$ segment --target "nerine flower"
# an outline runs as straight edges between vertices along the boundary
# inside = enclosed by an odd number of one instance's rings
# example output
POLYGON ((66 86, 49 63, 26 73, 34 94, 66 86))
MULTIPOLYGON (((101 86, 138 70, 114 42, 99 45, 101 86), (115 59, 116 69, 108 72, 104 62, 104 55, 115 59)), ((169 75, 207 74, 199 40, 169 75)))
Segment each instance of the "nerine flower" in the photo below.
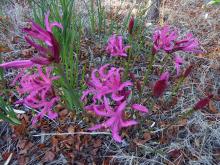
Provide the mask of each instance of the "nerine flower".
POLYGON ((177 77, 179 75, 180 71, 180 67, 183 63, 184 61, 181 57, 177 55, 178 56, 175 56, 174 60, 175 68, 177 73, 177 77))
POLYGON ((196 53, 202 52, 203 51, 199 50, 199 43, 197 39, 193 37, 194 36, 190 33, 185 36, 187 37, 181 40, 178 40, 178 32, 177 30, 173 30, 167 25, 164 26, 156 30, 153 35, 153 44, 154 42, 152 53, 154 54, 158 52, 159 50, 163 50, 168 53, 173 53, 177 51, 191 52, 196 53))
POLYGON ((25 28, 22 30, 28 34, 25 37, 26 41, 38 51, 38 56, 33 57, 27 60, 17 60, 10 62, 0 64, 0 67, 7 68, 27 68, 31 67, 36 64, 42 65, 46 65, 51 63, 52 62, 59 63, 60 59, 60 51, 59 44, 56 39, 52 33, 52 29, 55 25, 56 26, 62 29, 63 29, 62 25, 56 22, 50 23, 49 20, 49 12, 48 12, 45 17, 45 22, 46 30, 41 27, 37 24, 35 22, 31 21, 31 28, 25 28), (31 37, 41 41, 45 43, 46 47, 39 45, 29 38, 31 37))
POLYGON ((115 101, 121 101, 124 97, 125 96, 120 94, 123 90, 123 89, 132 85, 131 81, 121 82, 121 77, 120 72, 123 70, 120 68, 111 67, 110 69, 107 69, 109 65, 109 64, 103 66, 101 66, 99 70, 95 69, 92 72, 91 79, 89 83, 88 82, 89 89, 85 90, 81 99, 84 100, 85 98, 88 94, 92 94, 93 95, 93 99, 94 103, 96 100, 101 100, 103 96, 108 95, 106 94, 111 94, 112 99, 115 101))
POLYGON ((108 53, 112 56, 123 56, 121 57, 127 56, 126 52, 129 47, 130 49, 130 46, 128 45, 124 46, 123 43, 123 37, 121 36, 112 35, 109 39, 107 45, 106 49, 107 53, 108 53))
POLYGON ((173 52, 178 51, 191 52, 196 53, 200 53, 203 51, 199 50, 199 44, 198 39, 193 37, 193 34, 189 33, 188 33, 184 39, 176 41, 175 44, 175 48, 174 46, 173 52))
MULTIPOLYGON (((121 73, 122 69, 118 68, 112 67, 108 69, 109 65, 110 64, 106 64, 98 69, 92 71, 91 81, 88 83, 89 89, 85 90, 81 99, 84 100, 90 94, 92 94, 93 100, 92 104, 85 106, 85 110, 92 111, 98 116, 104 117, 108 119, 104 123, 95 125, 94 127, 90 128, 91 131, 102 128, 102 127, 107 128, 107 127, 111 129, 112 135, 115 140, 119 142, 122 140, 119 134, 122 127, 127 127, 138 123, 133 120, 125 121, 124 117, 124 113, 126 106, 128 97, 132 92, 126 88, 132 86, 132 84, 130 81, 122 82, 121 79, 121 73), (111 100, 112 106, 110 105, 109 100, 111 100)), ((142 105, 136 104, 132 104, 132 108, 143 113, 147 113, 148 109, 142 105)))
POLYGON ((33 125, 36 121, 36 118, 41 118, 45 115, 49 115, 47 116, 51 119, 53 119, 57 117, 56 113, 52 111, 52 109, 54 105, 59 99, 59 97, 55 95, 52 82, 60 77, 56 76, 51 76, 52 68, 47 66, 45 74, 42 69, 42 68, 43 67, 38 65, 37 67, 38 71, 37 73, 29 74, 24 74, 21 79, 19 83, 20 87, 17 90, 19 94, 25 96, 23 99, 18 101, 17 103, 21 104, 25 104, 25 105, 35 109, 40 109, 41 111, 33 120, 33 125))
MULTIPOLYGON (((126 101, 121 102, 120 104, 113 109, 109 104, 109 103, 105 97, 104 102, 104 107, 101 107, 101 109, 95 108, 94 112, 98 115, 104 117, 108 118, 107 120, 100 124, 98 124, 90 128, 89 130, 92 131, 102 128, 110 128, 111 130, 113 139, 118 142, 121 142, 122 140, 121 135, 120 137, 119 133, 122 127, 127 127, 138 124, 137 123, 137 121, 133 120, 129 120, 125 121, 124 117, 124 113, 126 106, 126 101)), ((144 107, 136 104, 134 107, 135 109, 145 113, 149 111, 144 107)))
POLYGON ((164 72, 160 77, 160 78, 155 84, 153 90, 153 95, 157 97, 161 96, 167 87, 168 85, 169 76, 169 72, 164 72))
POLYGON ((160 29, 158 29, 154 32, 153 37, 153 54, 154 54, 158 51, 162 49, 163 50, 168 53, 174 48, 174 42, 177 38, 178 36, 176 31, 174 31, 170 32, 170 28, 169 26, 165 26, 160 29))

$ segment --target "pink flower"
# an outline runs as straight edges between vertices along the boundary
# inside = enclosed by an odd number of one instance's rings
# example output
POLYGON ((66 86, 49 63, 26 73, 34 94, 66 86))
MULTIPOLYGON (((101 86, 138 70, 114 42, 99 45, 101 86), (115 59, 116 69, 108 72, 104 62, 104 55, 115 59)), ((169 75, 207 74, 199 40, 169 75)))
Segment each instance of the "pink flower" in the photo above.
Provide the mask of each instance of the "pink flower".
POLYGON ((26 97, 22 100, 20 100, 16 103, 24 104, 32 108, 36 109, 40 109, 41 111, 38 116, 38 117, 42 118, 43 116, 47 114, 50 119, 53 119, 58 116, 52 110, 53 105, 59 100, 59 97, 55 95, 52 82, 60 77, 56 76, 51 76, 52 69, 51 67, 47 67, 46 69, 46 73, 43 73, 42 66, 37 66, 38 71, 37 73, 29 74, 24 74, 21 78, 20 83, 19 81, 20 86, 17 90, 20 95, 24 95, 26 97))
POLYGON ((154 54, 158 52, 159 50, 163 50, 167 53, 173 53, 177 51, 181 51, 188 52, 199 53, 203 51, 199 50, 199 44, 197 39, 195 38, 193 38, 193 36, 191 33, 187 34, 186 38, 181 40, 177 40, 178 36, 179 36, 177 30, 172 30, 167 24, 159 29, 156 30, 153 35, 153 40, 154 44, 152 52, 154 54))
POLYGON ((38 120, 42 119, 45 115, 47 115, 49 119, 54 119, 58 117, 58 114, 56 112, 52 111, 53 107, 56 103, 57 102, 59 101, 59 97, 55 97, 50 100, 51 101, 44 100, 40 106, 38 108, 42 109, 41 110, 40 113, 33 117, 32 121, 32 125, 35 125, 36 124, 38 120))
POLYGON ((126 51, 126 50, 131 47, 127 45, 128 46, 124 46, 123 44, 123 40, 122 36, 119 36, 113 35, 109 38, 108 43, 106 49, 107 53, 108 53, 112 56, 123 56, 121 57, 127 56, 126 51))
POLYGON ((30 29, 29 28, 25 28, 23 29, 27 34, 27 36, 25 38, 28 43, 39 51, 39 56, 41 57, 35 57, 35 59, 31 59, 38 64, 44 65, 44 64, 46 60, 48 64, 49 63, 53 61, 57 63, 59 63, 60 59, 59 52, 60 54, 59 44, 56 39, 52 33, 52 28, 55 26, 61 29, 63 29, 62 25, 60 23, 56 22, 50 23, 49 20, 49 15, 50 13, 49 10, 45 16, 45 22, 46 30, 42 28, 37 24, 32 21, 32 25, 30 29), (30 39, 30 37, 43 41, 47 46, 48 47, 44 47, 38 44, 37 44, 30 39), (41 62, 42 60, 42 64, 41 62))
POLYGON ((175 67, 175 68, 177 72, 177 77, 179 75, 180 69, 181 64, 182 65, 184 61, 181 57, 177 55, 177 57, 176 55, 174 59, 175 67))
POLYGON ((119 68, 117 68, 111 67, 108 71, 107 68, 110 65, 108 64, 103 66, 98 69, 100 70, 95 69, 92 71, 91 80, 88 84, 89 88, 83 92, 83 95, 81 99, 83 101, 88 94, 92 94, 93 95, 93 99, 94 103, 96 100, 101 100, 103 96, 108 95, 106 94, 111 94, 112 99, 116 101, 121 101, 124 97, 124 95, 119 94, 127 87, 132 86, 132 84, 130 81, 122 82, 121 83, 121 78, 120 71, 123 69, 119 68))
POLYGON ((158 29, 154 32, 153 37, 153 44, 154 42, 153 49, 153 54, 154 54, 160 50, 162 49, 163 50, 168 53, 173 50, 174 46, 174 42, 177 38, 178 36, 177 31, 174 31, 170 32, 170 27, 166 25, 167 26, 165 26, 160 29, 158 29))
MULTIPOLYGON (((121 128, 126 127, 137 124, 135 120, 124 121, 124 111, 126 107, 126 102, 128 98, 132 91, 125 88, 132 86, 132 84, 130 81, 122 82, 120 73, 123 69, 119 68, 112 67, 108 69, 109 64, 103 66, 98 69, 93 70, 90 83, 88 83, 89 89, 85 90, 81 99, 84 100, 89 94, 93 94, 93 100, 92 104, 85 106, 84 109, 90 111, 94 112, 98 116, 104 117, 108 119, 101 124, 98 124, 91 128, 90 129, 91 131, 99 129, 103 127, 105 128, 109 127, 111 130, 113 138, 118 142, 121 142, 122 140, 119 134, 121 128), (110 100, 114 106, 111 107, 108 100, 110 100)), ((137 104, 133 104, 132 108, 143 113, 147 113, 148 109, 141 105, 137 104)))
POLYGON ((159 80, 155 83, 153 90, 153 95, 157 97, 161 96, 167 87, 168 85, 169 76, 169 72, 164 72, 161 76, 159 80))
POLYGON ((101 111, 97 109, 96 110, 95 112, 100 116, 106 117, 110 118, 101 124, 98 124, 90 128, 89 130, 92 131, 102 128, 102 127, 107 128, 109 127, 111 130, 113 139, 118 142, 121 142, 122 140, 121 136, 119 135, 120 129, 124 127, 128 127, 134 125, 135 125, 138 123, 134 120, 132 120, 124 121, 123 115, 124 117, 124 111, 126 107, 126 103, 125 101, 123 102, 114 110, 110 107, 108 102, 106 100, 105 103, 105 111, 101 111))
POLYGON ((199 50, 199 44, 198 39, 193 37, 193 34, 189 33, 186 36, 186 38, 175 42, 175 46, 173 50, 173 52, 178 51, 190 52, 197 53, 201 53, 204 51, 199 50))
POLYGON ((36 64, 43 65, 47 65, 51 63, 52 62, 59 63, 60 61, 60 48, 59 44, 56 39, 52 33, 52 29, 55 25, 56 26, 62 29, 63 29, 62 25, 56 22, 50 23, 49 22, 49 12, 45 15, 45 20, 46 30, 42 28, 37 24, 32 21, 31 20, 32 25, 31 28, 26 28, 22 29, 28 34, 25 37, 26 41, 38 51, 39 55, 31 58, 28 60, 18 60, 1 64, 0 63, 0 67, 7 68, 27 68, 31 67, 36 64), (47 47, 41 46, 42 45, 36 43, 29 38, 31 37, 37 39, 41 41, 47 45, 47 47))

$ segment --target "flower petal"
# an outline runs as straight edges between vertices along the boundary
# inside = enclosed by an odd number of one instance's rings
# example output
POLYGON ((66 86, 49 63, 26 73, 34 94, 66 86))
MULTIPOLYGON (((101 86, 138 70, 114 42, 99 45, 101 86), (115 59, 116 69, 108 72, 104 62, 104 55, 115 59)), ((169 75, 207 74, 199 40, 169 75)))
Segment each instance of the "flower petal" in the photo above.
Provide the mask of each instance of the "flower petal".
POLYGON ((5 68, 28 68, 33 66, 35 64, 30 60, 15 60, 17 61, 8 62, 0 64, 0 67, 5 68))
POLYGON ((132 107, 134 109, 144 113, 148 113, 149 111, 145 106, 138 104, 133 104, 132 107))
POLYGON ((127 127, 138 124, 138 122, 134 120, 131 120, 127 121, 123 121, 121 124, 122 127, 127 127))

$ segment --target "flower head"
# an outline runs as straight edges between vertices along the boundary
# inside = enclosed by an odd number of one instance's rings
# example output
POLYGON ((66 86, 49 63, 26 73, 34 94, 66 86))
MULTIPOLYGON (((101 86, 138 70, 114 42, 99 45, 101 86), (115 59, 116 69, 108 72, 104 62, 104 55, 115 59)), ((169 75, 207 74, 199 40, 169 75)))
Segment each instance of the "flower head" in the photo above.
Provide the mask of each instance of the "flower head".
POLYGON ((55 26, 61 29, 63 29, 62 25, 60 23, 56 22, 50 23, 49 20, 49 10, 45 16, 45 25, 46 29, 41 28, 40 26, 32 21, 32 25, 31 28, 26 28, 22 29, 28 34, 25 37, 26 40, 29 44, 37 49, 39 53, 39 57, 32 58, 32 62, 33 61, 38 64, 41 64, 53 62, 59 63, 60 59, 59 54, 60 53, 59 44, 56 39, 52 33, 52 28, 55 26), (43 41, 47 46, 48 47, 44 47, 34 42, 30 39, 30 37, 43 41))
POLYGON ((178 36, 177 31, 172 31, 171 33, 170 28, 170 27, 166 25, 167 26, 165 26, 160 29, 158 29, 154 32, 153 37, 153 44, 154 42, 153 48, 153 52, 154 54, 160 50, 162 49, 163 50, 168 53, 173 50, 174 46, 174 42, 177 38, 178 36))
POLYGON ((199 53, 203 51, 199 50, 199 44, 197 39, 193 37, 193 36, 191 33, 187 34, 185 39, 179 40, 178 39, 178 32, 177 30, 173 30, 167 25, 164 26, 156 30, 153 35, 153 41, 154 43, 152 53, 154 54, 158 52, 159 50, 163 50, 167 53, 173 53, 177 51, 181 51, 188 52, 199 53))
POLYGON ((127 56, 126 51, 126 50, 131 47, 127 45, 128 46, 124 46, 123 44, 123 40, 122 36, 119 36, 113 35, 109 38, 108 43, 106 49, 107 53, 108 53, 112 56, 123 56, 121 57, 127 56))
POLYGON ((49 12, 48 12, 45 17, 45 22, 46 30, 41 27, 37 24, 35 22, 31 21, 31 28, 25 28, 22 30, 28 34, 25 37, 26 41, 38 51, 38 56, 33 57, 28 60, 18 60, 1 64, 0 63, 0 67, 7 68, 27 68, 31 67, 36 64, 43 65, 47 65, 53 62, 58 63, 60 62, 60 50, 58 41, 56 39, 52 33, 52 29, 55 25, 56 26, 62 29, 63 29, 62 25, 56 22, 50 23, 49 22, 49 12), (42 46, 41 45, 34 42, 31 38, 39 40, 45 43, 46 47, 42 46))
POLYGON ((129 81, 123 82, 121 82, 121 78, 120 71, 123 69, 119 68, 112 67, 109 69, 107 69, 109 65, 108 63, 107 65, 102 66, 99 70, 95 69, 92 72, 91 79, 88 85, 89 85, 89 89, 85 90, 81 99, 84 100, 85 98, 88 94, 92 94, 93 95, 93 99, 94 103, 96 100, 101 100, 103 96, 108 95, 106 94, 111 94, 112 99, 115 101, 121 101, 124 97, 124 95, 121 95, 121 92, 127 87, 131 86, 133 84, 129 81))
MULTIPOLYGON (((102 124, 98 124, 89 129, 92 131, 102 128, 110 128, 112 133, 113 139, 117 141, 117 142, 121 142, 122 140, 119 134, 121 128, 126 127, 137 124, 137 121, 131 120, 125 121, 124 117, 124 113, 126 106, 126 102, 132 92, 126 88, 132 86, 132 84, 130 81, 122 82, 121 79, 121 73, 122 69, 113 67, 109 68, 109 63, 97 69, 93 69, 90 82, 88 83, 89 89, 85 90, 81 99, 84 100, 90 94, 92 94, 93 101, 92 104, 85 106, 85 110, 93 111, 97 116, 105 117, 107 119, 102 124), (112 103, 112 105, 109 104, 112 103)), ((141 105, 137 104, 133 104, 132 108, 143 113, 147 113, 148 109, 141 105)))
POLYGON ((178 56, 175 56, 174 60, 175 68, 177 73, 177 77, 179 75, 180 71, 180 67, 183 63, 184 61, 181 57, 177 55, 178 56))
MULTIPOLYGON (((125 101, 121 103, 114 109, 111 108, 107 100, 105 100, 105 106, 103 111, 96 109, 96 115, 97 113, 100 117, 101 116, 109 118, 101 124, 98 124, 90 128, 89 130, 92 131, 102 128, 110 128, 111 130, 113 139, 118 142, 121 142, 122 140, 121 136, 119 135, 120 129, 124 127, 128 127, 134 125, 135 125, 138 123, 134 120, 129 120, 125 121, 124 118, 124 111, 126 107, 126 103, 125 101)), ((138 109, 141 107, 135 107, 138 109)), ((146 112, 145 109, 144 110, 144 112, 146 112)), ((142 109, 143 111, 143 108, 141 108, 142 109)))
POLYGON ((155 84, 153 90, 153 95, 157 97, 161 96, 167 87, 168 85, 169 76, 169 72, 164 72, 160 77, 160 78, 155 84))
POLYGON ((43 116, 47 114, 50 119, 54 119, 57 115, 52 110, 53 105, 59 100, 59 97, 55 95, 52 82, 60 77, 56 76, 51 76, 52 69, 51 67, 47 67, 46 69, 46 73, 43 72, 42 68, 43 67, 38 65, 37 67, 38 71, 37 73, 29 74, 24 74, 21 78, 20 82, 19 83, 20 87, 17 90, 19 94, 25 96, 23 99, 24 100, 20 100, 16 103, 24 104, 29 107, 37 109, 41 109, 41 111, 38 116, 38 117, 42 118, 43 116))
POLYGON ((199 44, 198 39, 193 37, 193 34, 189 33, 187 34, 185 39, 179 40, 175 42, 175 46, 173 50, 173 52, 178 51, 191 52, 196 53, 200 53, 203 51, 199 50, 199 44))

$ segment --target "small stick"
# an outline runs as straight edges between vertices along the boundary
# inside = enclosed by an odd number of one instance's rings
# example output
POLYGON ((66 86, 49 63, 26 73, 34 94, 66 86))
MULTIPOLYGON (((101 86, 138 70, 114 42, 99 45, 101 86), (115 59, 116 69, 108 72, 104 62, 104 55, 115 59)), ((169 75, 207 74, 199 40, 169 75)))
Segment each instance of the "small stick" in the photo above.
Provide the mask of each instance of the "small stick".
POLYGON ((43 134, 31 135, 35 137, 42 136, 58 136, 73 135, 97 135, 101 134, 105 135, 109 135, 112 133, 108 132, 72 132, 68 133, 41 133, 43 134))

